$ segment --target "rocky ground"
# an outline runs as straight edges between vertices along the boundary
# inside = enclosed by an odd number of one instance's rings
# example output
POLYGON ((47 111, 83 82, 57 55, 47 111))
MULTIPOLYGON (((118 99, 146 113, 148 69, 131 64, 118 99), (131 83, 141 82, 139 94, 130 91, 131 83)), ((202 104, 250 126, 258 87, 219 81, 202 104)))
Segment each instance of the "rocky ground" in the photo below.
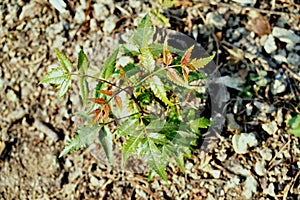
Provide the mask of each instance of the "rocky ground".
POLYGON ((91 0, 69 1, 64 13, 58 12, 48 1, 2 0, 0 4, 0 67, 0 110, 2 114, 0 121, 0 199, 299 199, 300 189, 300 159, 299 138, 287 133, 288 128, 285 121, 298 113, 300 85, 300 35, 300 5, 298 0, 272 0, 268 1, 244 0, 179 1, 169 9, 162 9, 157 1, 135 1, 91 0), (96 144, 86 149, 58 158, 60 152, 78 126, 74 113, 80 109, 80 100, 77 96, 78 90, 74 85, 66 98, 57 98, 57 90, 51 86, 46 87, 37 84, 46 73, 49 66, 56 66, 58 62, 53 49, 57 48, 76 61, 79 48, 83 48, 95 69, 101 65, 107 56, 117 45, 121 35, 130 34, 142 17, 151 10, 158 16, 163 15, 170 21, 157 23, 158 27, 165 27, 182 32, 197 40, 209 53, 216 52, 215 62, 222 77, 218 80, 227 87, 225 123, 215 142, 215 147, 207 152, 198 148, 191 158, 185 161, 185 175, 170 163, 168 167, 168 184, 157 177, 147 183, 147 170, 126 170, 117 167, 111 168, 102 161, 101 147, 96 144))

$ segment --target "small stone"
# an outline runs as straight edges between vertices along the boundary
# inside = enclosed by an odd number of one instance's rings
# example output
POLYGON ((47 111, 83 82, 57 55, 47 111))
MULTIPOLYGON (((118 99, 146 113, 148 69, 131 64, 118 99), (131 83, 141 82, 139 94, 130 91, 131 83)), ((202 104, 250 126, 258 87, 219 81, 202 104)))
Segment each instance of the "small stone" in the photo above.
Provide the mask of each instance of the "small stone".
POLYGON ((281 55, 275 55, 273 56, 276 61, 278 64, 287 63, 287 58, 285 56, 281 55))
POLYGON ((264 45, 264 48, 267 53, 270 54, 276 50, 277 50, 277 46, 276 46, 274 37, 271 35, 269 35, 264 45))
POLYGON ((90 21, 90 25, 91 31, 97 31, 98 28, 96 19, 94 18, 93 17, 90 21))
POLYGON ((286 85, 279 80, 276 79, 272 85, 271 91, 273 95, 274 95, 284 92, 286 89, 286 85))
POLYGON ((17 96, 13 90, 8 90, 7 94, 6 95, 8 100, 12 102, 17 102, 18 101, 18 97, 17 96))
POLYGON ((92 7, 94 7, 95 17, 98 21, 104 21, 109 14, 109 10, 101 3, 97 3, 92 7))
POLYGON ((240 133, 242 134, 238 135, 237 134, 233 136, 232 141, 233 147, 235 152, 239 154, 244 154, 248 152, 248 147, 252 147, 257 145, 258 143, 258 142, 254 134, 252 133, 240 133))
POLYGON ((75 22, 81 24, 85 22, 85 13, 83 9, 82 8, 78 8, 77 10, 76 8, 76 11, 74 19, 75 22))
POLYGON ((266 148, 263 149, 259 152, 261 156, 264 160, 269 161, 272 159, 272 151, 270 149, 266 148))
POLYGON ((26 17, 32 18, 34 17, 36 13, 35 10, 37 6, 35 3, 31 3, 29 4, 28 4, 22 7, 22 11, 20 15, 19 16, 19 20, 23 20, 26 17))
POLYGON ((279 39, 279 40, 288 44, 292 44, 293 45, 300 42, 300 36, 296 35, 292 30, 288 30, 283 28, 278 27, 274 27, 272 33, 273 36, 279 39))
POLYGON ((270 184, 269 184, 268 188, 263 191, 263 193, 271 196, 274 197, 276 196, 276 194, 274 190, 275 190, 274 184, 272 183, 270 184))
POLYGON ((206 21, 208 24, 212 24, 213 25, 219 29, 223 29, 221 28, 226 25, 226 22, 222 16, 214 12, 211 12, 207 14, 206 17, 206 21))
POLYGON ((262 176, 266 175, 266 171, 265 166, 264 168, 265 162, 263 161, 257 161, 255 165, 255 173, 256 171, 257 175, 262 176))
POLYGON ((300 56, 297 54, 292 52, 290 53, 289 54, 287 58, 287 62, 290 64, 294 65, 295 66, 299 66, 300 60, 300 56))
POLYGON ((277 123, 275 121, 271 121, 273 122, 266 123, 262 125, 262 129, 268 133, 270 135, 274 135, 277 131, 278 130, 277 123))
POLYGON ((135 8, 140 8, 141 6, 141 1, 131 0, 129 0, 129 3, 130 7, 135 8))
POLYGON ((252 199, 252 195, 255 194, 256 194, 257 190, 257 182, 253 176, 248 176, 246 179, 245 183, 244 183, 245 185, 244 190, 242 194, 247 198, 245 199, 252 199))
POLYGON ((111 33, 114 29, 116 25, 116 18, 115 16, 111 16, 107 18, 104 23, 103 30, 103 31, 107 33, 111 33))

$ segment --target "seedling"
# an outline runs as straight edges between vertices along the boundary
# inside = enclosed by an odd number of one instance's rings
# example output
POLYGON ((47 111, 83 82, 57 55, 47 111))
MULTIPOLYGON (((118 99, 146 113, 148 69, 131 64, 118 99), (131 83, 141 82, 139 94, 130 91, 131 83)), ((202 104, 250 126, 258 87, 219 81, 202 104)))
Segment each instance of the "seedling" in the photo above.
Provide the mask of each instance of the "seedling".
POLYGON ((155 173, 167 181, 166 169, 169 159, 176 162, 184 173, 184 156, 190 155, 190 146, 194 144, 200 135, 200 128, 206 128, 210 125, 210 121, 199 114, 199 110, 201 99, 201 91, 197 82, 206 76, 197 71, 206 65, 213 59, 214 55, 204 58, 191 58, 194 46, 190 46, 185 52, 168 45, 168 37, 164 40, 163 45, 152 40, 155 30, 151 23, 150 16, 146 15, 141 21, 134 33, 129 43, 120 45, 107 59, 101 67, 98 75, 89 74, 89 61, 83 50, 79 51, 77 69, 73 71, 73 64, 61 51, 55 50, 60 66, 48 72, 40 82, 44 84, 48 83, 56 85, 60 88, 58 94, 60 98, 67 92, 72 83, 73 79, 78 80, 82 102, 86 110, 81 116, 85 116, 86 124, 77 130, 75 136, 68 143, 60 154, 60 157, 70 152, 91 145, 98 136, 106 154, 109 163, 113 163, 113 139, 122 141, 122 155, 124 164, 131 155, 135 154, 144 160, 150 168, 149 178, 155 173), (94 81, 98 84, 91 92, 88 84, 94 81), (128 62, 119 62, 123 59, 128 62))

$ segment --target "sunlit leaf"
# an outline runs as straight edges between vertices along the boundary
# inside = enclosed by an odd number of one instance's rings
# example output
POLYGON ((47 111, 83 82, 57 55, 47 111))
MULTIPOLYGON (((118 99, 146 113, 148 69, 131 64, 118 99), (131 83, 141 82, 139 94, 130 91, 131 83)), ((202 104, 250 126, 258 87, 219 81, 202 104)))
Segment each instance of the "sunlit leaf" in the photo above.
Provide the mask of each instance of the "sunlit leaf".
POLYGON ((84 106, 86 106, 88 101, 89 96, 89 92, 88 83, 85 77, 80 77, 79 80, 79 87, 82 100, 84 106))
POLYGON ((65 70, 63 71, 70 72, 72 69, 72 64, 70 60, 61 52, 57 49, 55 49, 55 52, 60 64, 60 66, 65 70))
POLYGON ((147 13, 147 15, 145 15, 139 24, 132 38, 132 42, 137 45, 138 45, 139 49, 140 48, 144 46, 147 46, 149 41, 151 38, 154 31, 154 30, 151 23, 150 17, 147 13))
POLYGON ((117 48, 106 60, 102 66, 101 70, 101 74, 104 79, 108 79, 113 73, 115 70, 116 59, 119 51, 119 48, 117 48))
POLYGON ((167 161, 166 157, 158 148, 152 140, 147 140, 146 145, 147 145, 147 149, 145 149, 145 151, 144 158, 147 163, 151 169, 153 169, 162 179, 167 181, 166 172, 166 167, 167 161))
POLYGON ((183 65, 188 64, 190 60, 191 54, 194 48, 194 45, 190 47, 185 53, 181 60, 181 64, 183 65))
POLYGON ((164 86, 162 82, 159 77, 155 76, 153 76, 153 77, 149 79, 150 83, 150 87, 156 97, 160 99, 166 104, 171 106, 173 105, 167 97, 166 92, 164 88, 164 86))
POLYGON ((176 70, 172 68, 169 68, 167 72, 167 75, 170 80, 174 83, 180 86, 184 87, 189 88, 189 87, 186 81, 182 79, 176 70))
POLYGON ((190 69, 186 66, 184 65, 182 66, 182 70, 183 76, 185 81, 188 82, 189 70, 190 69))
POLYGON ((98 132, 100 128, 99 126, 85 126, 81 128, 79 128, 76 132, 76 136, 68 142, 64 149, 60 154, 59 157, 61 157, 70 152, 76 150, 80 149, 80 148, 88 146, 94 142, 98 135, 98 132))
POLYGON ((139 123, 138 119, 129 119, 127 120, 120 125, 117 131, 118 137, 118 138, 122 136, 126 136, 131 134, 135 132, 139 124, 139 123))
POLYGON ((78 70, 81 74, 85 74, 87 71, 89 66, 89 62, 87 58, 87 57, 82 49, 81 49, 78 56, 78 62, 77 66, 78 70))
POLYGON ((44 76, 40 82, 40 84, 43 83, 48 83, 56 85, 61 85, 63 82, 69 78, 69 75, 61 68, 55 68, 53 69, 44 76))
POLYGON ((164 43, 163 56, 163 61, 166 66, 170 65, 172 63, 173 59, 173 57, 171 53, 168 48, 167 38, 164 43))
POLYGON ((187 66, 191 68, 189 69, 193 71, 196 70, 197 70, 201 68, 202 68, 210 62, 212 61, 215 55, 214 53, 213 55, 205 58, 195 59, 194 59, 191 61, 189 66, 187 66))
POLYGON ((63 81, 60 87, 60 90, 58 94, 58 97, 63 97, 63 96, 68 90, 71 85, 71 79, 69 76, 67 79, 63 81))
POLYGON ((106 104, 106 101, 102 98, 89 98, 89 100, 97 104, 101 105, 106 104))
POLYGON ((109 128, 110 127, 104 126, 100 131, 99 138, 100 136, 100 140, 102 147, 104 150, 109 163, 112 164, 113 158, 113 136, 109 128))
POLYGON ((143 67, 149 71, 150 72, 152 72, 155 68, 155 61, 151 52, 148 47, 143 47, 139 50, 141 50, 141 60, 143 67))
POLYGON ((123 163, 125 164, 128 158, 134 153, 136 153, 139 145, 142 141, 144 138, 145 132, 141 131, 137 134, 130 134, 132 135, 128 137, 130 138, 127 138, 125 143, 122 148, 123 152, 122 150, 123 163))
POLYGON ((160 119, 155 119, 157 120, 153 120, 147 125, 146 130, 149 132, 157 132, 161 131, 164 127, 165 123, 165 121, 160 119))

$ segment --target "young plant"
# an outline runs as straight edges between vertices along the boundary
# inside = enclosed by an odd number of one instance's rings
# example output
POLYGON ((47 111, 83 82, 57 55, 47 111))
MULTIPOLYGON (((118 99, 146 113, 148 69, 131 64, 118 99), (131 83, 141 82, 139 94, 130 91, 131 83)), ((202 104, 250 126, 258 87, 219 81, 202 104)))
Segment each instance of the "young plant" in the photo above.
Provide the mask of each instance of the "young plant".
POLYGON ((57 96, 61 97, 67 92, 73 78, 78 80, 80 94, 84 107, 90 107, 81 115, 86 116, 86 125, 78 129, 75 135, 65 147, 60 156, 92 144, 98 136, 109 162, 113 163, 113 140, 119 140, 122 144, 122 152, 123 164, 131 155, 136 154, 146 162, 150 169, 149 177, 151 178, 154 172, 166 181, 166 168, 168 160, 175 161, 183 172, 184 170, 184 156, 189 155, 190 151, 189 147, 196 144, 196 140, 200 135, 200 128, 206 128, 210 125, 210 121, 199 114, 201 96, 199 86, 194 84, 205 76, 196 71, 204 67, 213 59, 214 55, 206 58, 190 59, 194 46, 192 46, 184 52, 168 45, 168 39, 165 39, 164 44, 156 43, 152 40, 155 30, 151 23, 149 15, 146 15, 141 21, 134 33, 129 43, 120 45, 106 60, 99 71, 100 76, 89 74, 89 62, 82 49, 78 54, 77 70, 73 71, 72 63, 64 54, 57 50, 55 51, 61 67, 53 69, 42 79, 40 83, 49 83, 61 87, 57 96), (91 92, 88 84, 96 80, 97 86, 91 92))

